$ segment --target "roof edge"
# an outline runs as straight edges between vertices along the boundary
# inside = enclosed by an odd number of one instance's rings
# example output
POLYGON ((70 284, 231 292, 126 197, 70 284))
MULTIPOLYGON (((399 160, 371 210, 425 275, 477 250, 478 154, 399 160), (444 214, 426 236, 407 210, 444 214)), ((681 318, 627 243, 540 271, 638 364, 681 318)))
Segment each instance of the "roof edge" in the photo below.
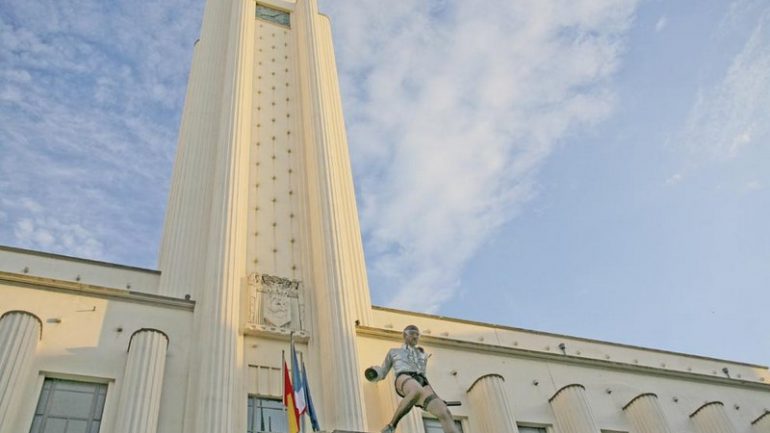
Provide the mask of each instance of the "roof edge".
POLYGON ((16 253, 25 254, 48 258, 58 259, 100 266, 103 266, 136 271, 155 274, 159 275, 162 272, 159 270, 139 267, 103 261, 88 259, 60 254, 28 249, 4 245, 0 245, 0 251, 6 251, 16 253))
POLYGON ((652 352, 670 355, 681 356, 710 361, 726 363, 754 368, 768 369, 768 366, 764 365, 731 360, 725 359, 665 350, 608 341, 548 332, 510 326, 470 320, 426 313, 416 312, 388 307, 377 306, 373 305, 372 308, 376 310, 441 320, 472 325, 504 330, 522 332, 553 337, 567 338, 578 341, 608 345, 625 348, 652 352))

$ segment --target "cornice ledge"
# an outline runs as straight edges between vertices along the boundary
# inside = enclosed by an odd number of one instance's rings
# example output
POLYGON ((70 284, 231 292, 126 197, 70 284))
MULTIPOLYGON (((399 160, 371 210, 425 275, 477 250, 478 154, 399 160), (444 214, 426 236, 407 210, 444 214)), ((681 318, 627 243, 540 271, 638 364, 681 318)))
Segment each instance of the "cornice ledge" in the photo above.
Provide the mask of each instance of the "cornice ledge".
MULTIPOLYGON (((442 347, 455 348, 485 353, 506 354, 523 358, 544 360, 569 364, 584 365, 658 376, 681 378, 707 383, 715 383, 749 389, 770 390, 770 384, 723 377, 717 377, 698 373, 665 369, 657 367, 625 363, 609 360, 543 352, 515 347, 509 347, 480 342, 476 342, 423 334, 420 338, 424 343, 442 347)), ((390 329, 367 326, 357 326, 356 331, 357 335, 392 340, 400 341, 402 336, 400 331, 390 329)))
POLYGON ((85 295, 108 299, 183 310, 194 311, 195 301, 121 289, 107 287, 41 277, 23 274, 11 273, 0 271, 0 282, 30 287, 37 289, 85 295))
POLYGON ((431 319, 471 325, 494 330, 509 331, 577 341, 643 351, 690 358, 752 368, 768 369, 768 365, 763 365, 694 354, 685 353, 627 344, 570 335, 510 326, 464 319, 454 317, 415 312, 388 307, 372 305, 372 311, 377 310, 389 313, 426 318, 431 319))

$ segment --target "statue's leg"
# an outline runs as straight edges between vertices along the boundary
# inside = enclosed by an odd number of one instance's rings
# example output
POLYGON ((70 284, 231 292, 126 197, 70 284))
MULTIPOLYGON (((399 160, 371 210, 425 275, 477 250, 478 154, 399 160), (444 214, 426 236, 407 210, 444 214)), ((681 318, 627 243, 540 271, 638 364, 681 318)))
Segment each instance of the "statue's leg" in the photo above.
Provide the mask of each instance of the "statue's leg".
POLYGON ((396 386, 401 389, 404 396, 400 402, 388 426, 395 428, 400 420, 408 413, 417 402, 421 395, 422 388, 416 380, 409 376, 403 375, 398 377, 396 382, 396 386))
POLYGON ((421 399, 424 403, 423 408, 438 418, 444 432, 445 433, 460 433, 456 427, 451 413, 445 403, 441 398, 438 398, 430 385, 423 387, 422 391, 424 398, 421 394, 421 399))

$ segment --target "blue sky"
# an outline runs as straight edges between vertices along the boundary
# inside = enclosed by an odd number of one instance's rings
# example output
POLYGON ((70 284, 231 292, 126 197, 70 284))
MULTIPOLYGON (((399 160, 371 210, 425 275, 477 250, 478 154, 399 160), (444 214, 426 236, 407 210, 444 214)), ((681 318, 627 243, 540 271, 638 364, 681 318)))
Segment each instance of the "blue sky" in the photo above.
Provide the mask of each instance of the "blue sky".
MULTIPOLYGON (((770 227, 770 4, 763 1, 520 0, 501 2, 321 0, 321 9, 332 18, 342 91, 374 303, 484 321, 765 364, 770 363, 770 348, 762 338, 770 327, 770 227)), ((200 25, 203 1, 169 0, 127 4, 77 0, 27 2, 7 0, 0 3, 0 243, 151 268, 155 264, 192 47, 200 25)))

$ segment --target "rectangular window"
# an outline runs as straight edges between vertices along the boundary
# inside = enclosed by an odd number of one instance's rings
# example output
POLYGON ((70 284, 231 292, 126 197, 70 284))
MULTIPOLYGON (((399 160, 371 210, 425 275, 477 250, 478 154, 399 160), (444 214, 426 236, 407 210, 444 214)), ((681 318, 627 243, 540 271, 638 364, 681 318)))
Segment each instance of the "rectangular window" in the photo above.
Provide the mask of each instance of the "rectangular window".
MULTIPOLYGON (((444 433, 440 423, 437 419, 428 418, 424 418, 424 425, 425 433, 444 433)), ((455 420, 455 425, 460 433, 463 433, 462 424, 459 420, 455 420)))
POLYGON ((287 419, 287 415, 284 409, 283 402, 280 400, 260 398, 255 396, 249 396, 248 401, 248 410, 247 433, 284 433, 288 431, 287 419))
POLYGON ((46 378, 41 393, 34 417, 30 433, 98 433, 99 431, 107 388, 107 384, 90 383, 46 378))
POLYGON ((517 428, 518 426, 519 433, 547 433, 547 428, 545 427, 540 427, 526 426, 518 425, 517 428))
POLYGON ((289 13, 268 7, 263 5, 257 4, 256 7, 256 16, 257 18, 272 22, 280 25, 288 27, 290 24, 290 18, 289 13))

